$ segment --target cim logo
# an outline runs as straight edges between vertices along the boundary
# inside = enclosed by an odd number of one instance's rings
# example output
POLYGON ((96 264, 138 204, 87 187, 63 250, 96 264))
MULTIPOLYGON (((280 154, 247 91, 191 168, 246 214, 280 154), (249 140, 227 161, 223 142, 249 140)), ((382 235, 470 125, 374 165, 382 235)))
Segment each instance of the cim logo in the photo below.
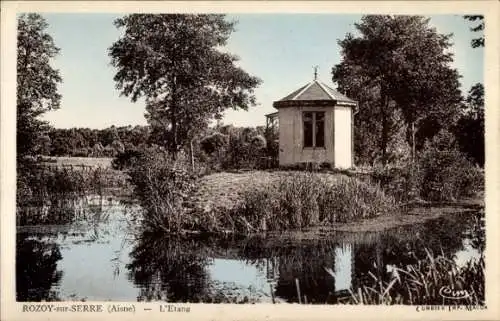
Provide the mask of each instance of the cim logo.
POLYGON ((468 291, 464 290, 456 290, 452 289, 448 286, 444 286, 440 288, 439 293, 443 298, 451 299, 455 299, 456 300, 465 298, 469 297, 468 291))

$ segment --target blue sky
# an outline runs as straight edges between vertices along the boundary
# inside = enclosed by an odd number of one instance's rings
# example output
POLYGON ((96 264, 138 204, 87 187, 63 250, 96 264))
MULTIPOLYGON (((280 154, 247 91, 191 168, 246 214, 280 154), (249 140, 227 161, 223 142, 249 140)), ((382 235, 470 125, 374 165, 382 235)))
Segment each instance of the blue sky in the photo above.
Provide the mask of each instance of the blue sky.
MULTIPOLYGON (((248 111, 227 111, 223 123, 239 126, 263 125, 266 121, 264 115, 273 111, 272 102, 279 99, 312 80, 313 76, 313 66, 319 66, 319 79, 326 83, 331 83, 331 67, 340 62, 340 49, 336 41, 343 38, 347 32, 355 32, 354 24, 360 20, 361 15, 333 14, 244 14, 227 16, 238 21, 236 28, 228 44, 227 49, 241 58, 240 65, 248 72, 261 78, 263 82, 256 92, 259 105, 248 111)), ((102 128, 114 125, 119 126, 145 124, 143 102, 132 103, 128 98, 120 96, 113 80, 116 71, 111 65, 106 49, 118 38, 120 33, 113 25, 113 21, 120 14, 48 14, 43 14, 49 24, 48 32, 52 35, 57 46, 61 48, 61 54, 54 60, 54 66, 60 70, 64 80, 59 89, 63 97, 60 110, 49 112, 43 117, 59 128, 78 127, 102 128)), ((476 35, 469 30, 470 24, 458 15, 429 16, 432 24, 440 33, 453 33, 455 60, 453 64, 462 76, 462 89, 466 92, 474 83, 483 82, 483 68, 484 50, 470 48, 470 42, 476 35)))

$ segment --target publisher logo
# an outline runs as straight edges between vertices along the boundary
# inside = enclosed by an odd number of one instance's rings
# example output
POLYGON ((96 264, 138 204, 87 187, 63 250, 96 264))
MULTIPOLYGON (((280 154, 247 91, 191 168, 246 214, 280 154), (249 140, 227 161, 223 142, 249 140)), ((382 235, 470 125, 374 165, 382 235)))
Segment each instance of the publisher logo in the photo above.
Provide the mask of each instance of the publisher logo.
POLYGON ((443 298, 451 299, 455 299, 456 300, 465 298, 469 297, 468 291, 464 290, 458 290, 452 289, 448 286, 444 286, 440 288, 439 293, 443 298))

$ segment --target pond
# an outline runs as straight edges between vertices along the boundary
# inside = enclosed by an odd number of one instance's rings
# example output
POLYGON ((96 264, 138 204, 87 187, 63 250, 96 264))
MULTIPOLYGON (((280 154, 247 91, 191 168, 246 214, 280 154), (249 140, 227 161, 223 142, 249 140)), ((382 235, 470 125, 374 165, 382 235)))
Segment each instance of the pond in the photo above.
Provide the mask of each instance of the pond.
POLYGON ((479 257, 484 249, 484 214, 479 210, 448 215, 420 224, 399 227, 379 232, 348 233, 338 232, 303 240, 258 237, 244 238, 197 237, 171 238, 137 233, 130 222, 134 212, 140 209, 113 198, 85 201, 85 215, 58 225, 19 226, 17 231, 16 292, 18 301, 80 300, 85 301, 158 301, 181 302, 273 302, 277 303, 298 302, 307 303, 325 304, 342 302, 349 288, 356 288, 368 282, 373 274, 386 279, 394 267, 415 263, 417 258, 426 256, 425 248, 453 259, 460 266, 479 257))

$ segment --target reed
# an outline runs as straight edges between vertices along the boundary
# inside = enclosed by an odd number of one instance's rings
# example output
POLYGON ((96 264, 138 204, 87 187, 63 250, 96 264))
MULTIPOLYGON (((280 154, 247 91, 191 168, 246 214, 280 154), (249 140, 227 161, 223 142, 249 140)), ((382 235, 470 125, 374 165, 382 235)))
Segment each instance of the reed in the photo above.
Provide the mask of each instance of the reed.
POLYGON ((28 224, 52 224, 58 222, 65 222, 77 213, 79 204, 84 196, 91 194, 102 195, 107 193, 109 189, 119 189, 126 188, 126 182, 125 177, 108 168, 91 167, 55 166, 46 166, 33 163, 29 164, 20 164, 18 170, 16 192, 17 220, 19 225, 28 224))
POLYGON ((189 195, 195 186, 196 175, 190 170, 187 164, 175 160, 169 155, 165 153, 147 153, 138 159, 136 163, 128 172, 129 177, 134 190, 134 194, 143 209, 141 217, 142 226, 145 230, 156 231, 160 231, 168 233, 177 233, 190 228, 195 224, 194 217, 189 216, 186 209, 183 205, 189 195))
POLYGON ((386 195, 378 186, 369 184, 350 177, 338 177, 334 180, 318 176, 313 173, 304 173, 296 172, 282 177, 277 183, 261 188, 249 189, 242 194, 242 202, 232 209, 229 215, 232 223, 230 228, 245 232, 258 232, 262 231, 296 229, 313 226, 323 225, 332 225, 342 222, 349 222, 365 218, 370 218, 390 213, 398 206, 393 197, 386 195))
POLYGON ((443 305, 485 305, 485 280, 484 276, 485 262, 483 255, 477 260, 471 260, 463 266, 458 266, 454 260, 442 254, 436 256, 426 249, 427 256, 416 263, 405 267, 394 267, 389 279, 369 273, 371 277, 371 283, 350 291, 351 295, 348 304, 389 304, 422 305, 438 304, 443 305), (442 295, 441 291, 446 288, 450 289, 456 293, 460 293, 465 297, 448 298, 442 295))

